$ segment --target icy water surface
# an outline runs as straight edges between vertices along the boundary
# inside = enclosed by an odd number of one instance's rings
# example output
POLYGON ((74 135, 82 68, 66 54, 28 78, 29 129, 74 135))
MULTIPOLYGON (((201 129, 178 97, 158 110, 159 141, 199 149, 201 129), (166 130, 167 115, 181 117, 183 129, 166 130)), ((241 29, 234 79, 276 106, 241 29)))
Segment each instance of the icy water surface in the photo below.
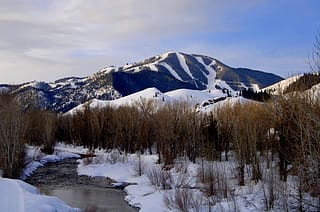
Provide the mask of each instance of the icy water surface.
POLYGON ((77 171, 77 164, 76 159, 67 159, 63 161, 54 163, 49 163, 44 166, 37 169, 35 173, 25 181, 31 184, 38 187, 41 192, 47 195, 55 196, 61 199, 71 206, 74 207, 89 211, 113 211, 130 212, 139 211, 135 208, 131 207, 124 201, 125 193, 124 191, 112 188, 111 184, 112 180, 108 178, 98 177, 78 176, 77 171))

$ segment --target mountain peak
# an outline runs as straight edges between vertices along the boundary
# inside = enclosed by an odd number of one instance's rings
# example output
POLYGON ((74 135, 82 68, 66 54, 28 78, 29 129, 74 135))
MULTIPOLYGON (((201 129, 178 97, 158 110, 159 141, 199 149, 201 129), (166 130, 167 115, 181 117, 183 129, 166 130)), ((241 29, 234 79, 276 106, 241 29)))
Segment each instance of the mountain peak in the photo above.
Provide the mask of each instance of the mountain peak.
POLYGON ((26 83, 19 86, 11 86, 9 90, 16 94, 18 99, 27 107, 37 107, 63 112, 67 111, 74 107, 91 99, 110 100, 116 99, 122 96, 126 96, 149 88, 156 88, 162 92, 166 92, 179 89, 204 90, 227 90, 230 92, 236 92, 242 89, 249 88, 256 89, 265 87, 281 80, 282 78, 273 74, 248 69, 232 68, 209 56, 170 51, 160 55, 154 56, 139 62, 129 64, 119 67, 110 66, 103 69, 91 76, 83 78, 69 77, 58 80, 53 83, 38 82, 26 83))

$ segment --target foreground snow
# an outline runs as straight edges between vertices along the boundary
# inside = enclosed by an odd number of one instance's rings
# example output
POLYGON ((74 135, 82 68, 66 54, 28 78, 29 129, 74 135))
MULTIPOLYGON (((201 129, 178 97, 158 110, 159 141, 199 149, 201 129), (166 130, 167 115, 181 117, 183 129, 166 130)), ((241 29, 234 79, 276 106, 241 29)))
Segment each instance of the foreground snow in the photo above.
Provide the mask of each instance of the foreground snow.
POLYGON ((20 180, 16 180, 4 178, 0 178, 0 211, 6 212, 25 212, 23 211, 42 212, 46 211, 48 212, 53 211, 57 212, 74 211, 81 211, 80 209, 72 208, 64 203, 63 201, 55 197, 51 197, 40 194, 38 190, 35 187, 20 180))
MULTIPOLYGON (((30 211, 35 212, 51 212, 63 212, 82 211, 79 209, 73 208, 69 206, 64 202, 58 198, 49 196, 41 195, 37 188, 31 185, 20 180, 9 179, 0 177, 0 211, 7 212, 26 212, 30 211)), ((22 179, 26 179, 29 176, 39 167, 49 162, 55 162, 60 161, 67 158, 79 158, 79 155, 66 151, 57 149, 52 155, 47 155, 41 152, 39 147, 27 146, 26 157, 27 164, 25 169, 21 177, 22 179)))

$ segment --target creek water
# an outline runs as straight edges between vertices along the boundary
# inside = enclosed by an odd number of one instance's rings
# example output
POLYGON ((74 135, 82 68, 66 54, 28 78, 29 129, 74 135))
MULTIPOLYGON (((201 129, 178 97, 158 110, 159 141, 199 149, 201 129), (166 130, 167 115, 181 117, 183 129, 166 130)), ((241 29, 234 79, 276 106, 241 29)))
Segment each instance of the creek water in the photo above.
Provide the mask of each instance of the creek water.
POLYGON ((55 196, 61 199, 71 206, 82 209, 85 211, 108 211, 135 212, 139 210, 130 206, 125 201, 125 191, 113 188, 111 184, 113 182, 111 179, 103 177, 97 177, 79 176, 77 173, 77 164, 76 159, 67 159, 62 161, 53 163, 49 163, 44 166, 37 169, 34 174, 27 178, 25 181, 39 188, 40 192, 50 196, 55 196))

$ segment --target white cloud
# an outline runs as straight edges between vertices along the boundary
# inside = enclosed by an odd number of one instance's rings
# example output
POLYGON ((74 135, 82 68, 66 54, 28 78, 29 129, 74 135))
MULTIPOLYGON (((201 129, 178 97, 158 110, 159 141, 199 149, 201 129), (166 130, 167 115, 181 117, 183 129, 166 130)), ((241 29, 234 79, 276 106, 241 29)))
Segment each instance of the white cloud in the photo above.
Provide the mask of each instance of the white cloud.
MULTIPOLYGON (((171 50, 176 51, 190 50, 190 53, 200 53, 201 49, 205 52, 212 53, 212 56, 217 57, 212 47, 223 49, 219 44, 210 44, 207 40, 201 41, 195 40, 196 35, 203 33, 215 33, 241 30, 241 26, 234 25, 231 21, 227 19, 228 14, 246 12, 265 1, 237 0, 226 1, 220 0, 123 0, 110 1, 100 0, 32 0, 28 1, 20 0, 3 0, 0 6, 0 53, 1 57, 0 66, 1 82, 22 82, 32 80, 52 80, 69 75, 78 76, 88 75, 108 65, 118 65, 142 59, 171 50)), ((231 46, 225 49, 232 51, 231 46)))

